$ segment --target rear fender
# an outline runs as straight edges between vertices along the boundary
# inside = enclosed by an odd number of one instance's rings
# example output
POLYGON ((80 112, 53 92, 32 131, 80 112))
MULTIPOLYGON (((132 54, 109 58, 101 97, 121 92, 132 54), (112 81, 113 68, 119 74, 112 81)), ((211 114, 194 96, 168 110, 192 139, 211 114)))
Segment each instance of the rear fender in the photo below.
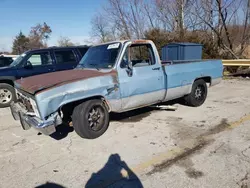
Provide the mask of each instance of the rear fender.
POLYGON ((194 84, 194 82, 201 79, 205 81, 208 85, 209 86, 211 86, 212 80, 213 79, 209 76, 205 76, 203 77, 198 77, 195 79, 193 81, 190 88, 189 89, 189 93, 191 93, 193 84, 194 84))

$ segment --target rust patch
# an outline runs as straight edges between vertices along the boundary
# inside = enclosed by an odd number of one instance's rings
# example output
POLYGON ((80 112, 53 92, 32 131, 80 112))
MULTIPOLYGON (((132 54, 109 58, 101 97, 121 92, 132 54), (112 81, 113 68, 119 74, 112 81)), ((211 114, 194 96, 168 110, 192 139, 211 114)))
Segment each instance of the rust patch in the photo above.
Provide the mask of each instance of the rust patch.
POLYGON ((135 40, 131 42, 133 43, 131 44, 141 44, 150 43, 152 41, 148 40, 135 40))
POLYGON ((118 79, 117 74, 113 75, 112 74, 112 79, 114 83, 118 83, 118 79))
POLYGON ((16 83, 21 87, 19 88, 32 94, 33 94, 40 91, 57 86, 62 85, 76 81, 83 80, 89 78, 103 76, 108 75, 112 75, 116 74, 116 71, 112 71, 107 73, 103 73, 98 71, 92 70, 69 70, 65 71, 61 71, 50 73, 38 75, 22 79, 17 80, 16 83))

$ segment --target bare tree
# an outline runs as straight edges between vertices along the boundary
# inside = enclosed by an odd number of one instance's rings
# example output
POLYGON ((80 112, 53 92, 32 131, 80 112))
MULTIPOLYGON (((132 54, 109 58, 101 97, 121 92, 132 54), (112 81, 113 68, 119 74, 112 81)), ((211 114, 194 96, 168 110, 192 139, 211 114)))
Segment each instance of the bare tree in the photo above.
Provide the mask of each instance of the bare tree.
POLYGON ((156 12, 156 14, 161 23, 161 28, 162 28, 166 31, 168 31, 173 32, 177 30, 177 24, 178 20, 177 19, 177 15, 176 2, 169 0, 155 0, 156 12))
POLYGON ((142 0, 128 0, 128 4, 130 8, 129 10, 128 8, 128 14, 127 12, 128 18, 128 22, 132 30, 135 34, 135 38, 139 39, 140 38, 144 37, 145 24, 144 13, 143 5, 144 5, 142 0))
POLYGON ((58 46, 63 47, 71 46, 75 46, 76 45, 72 42, 71 41, 68 37, 65 37, 61 36, 57 42, 58 44, 58 46))
POLYGON ((101 14, 97 14, 91 21, 92 29, 92 34, 90 34, 94 37, 97 37, 100 41, 101 42, 106 42, 110 40, 111 40, 110 30, 108 22, 105 17, 105 16, 101 14))
POLYGON ((145 26, 146 26, 145 20, 144 16, 145 12, 144 0, 108 0, 109 4, 104 9, 106 17, 108 20, 110 24, 110 26, 119 38, 125 39, 140 38, 144 37, 145 26))
POLYGON ((92 21, 92 33, 103 41, 106 41, 114 38, 125 39, 134 39, 148 37, 158 41, 157 36, 153 37, 154 34, 159 33, 164 33, 164 36, 171 37, 163 41, 170 41, 174 40, 181 41, 186 41, 201 42, 214 51, 211 54, 209 49, 204 50, 214 58, 218 53, 221 57, 234 58, 238 58, 243 56, 245 49, 250 45, 250 28, 249 24, 250 4, 250 0, 165 0, 109 0, 106 6, 92 21))
POLYGON ((245 25, 247 29, 248 22, 244 24, 237 21, 236 17, 238 16, 243 0, 226 1, 218 0, 206 1, 196 0, 195 6, 195 10, 196 10, 194 14, 201 20, 203 25, 207 26, 213 32, 212 39, 216 39, 217 45, 221 50, 221 52, 225 51, 230 53, 232 57, 237 58, 242 54, 238 52, 237 45, 235 39, 238 39, 237 35, 240 33, 233 32, 236 27, 241 27, 245 25))
POLYGON ((109 5, 105 8, 105 12, 106 12, 109 19, 113 24, 115 28, 119 31, 122 38, 126 38, 130 39, 131 37, 131 32, 128 23, 128 16, 126 10, 127 5, 125 1, 123 0, 109 0, 109 5))
POLYGON ((249 23, 250 15, 250 0, 248 0, 247 3, 248 4, 243 4, 243 12, 245 13, 243 27, 242 37, 240 46, 240 50, 239 54, 242 56, 243 53, 247 47, 248 44, 250 39, 250 27, 249 23), (245 7, 247 8, 244 8, 245 7))
POLYGON ((159 27, 159 26, 156 15, 155 7, 153 3, 151 1, 150 3, 152 4, 146 3, 145 2, 143 6, 144 8, 145 14, 149 21, 149 25, 148 23, 149 28, 155 29, 159 27))
POLYGON ((43 24, 37 24, 36 26, 32 27, 29 35, 30 43, 30 48, 39 48, 46 47, 47 45, 47 41, 50 37, 50 35, 52 32, 51 27, 47 25, 48 24, 44 22, 43 24))

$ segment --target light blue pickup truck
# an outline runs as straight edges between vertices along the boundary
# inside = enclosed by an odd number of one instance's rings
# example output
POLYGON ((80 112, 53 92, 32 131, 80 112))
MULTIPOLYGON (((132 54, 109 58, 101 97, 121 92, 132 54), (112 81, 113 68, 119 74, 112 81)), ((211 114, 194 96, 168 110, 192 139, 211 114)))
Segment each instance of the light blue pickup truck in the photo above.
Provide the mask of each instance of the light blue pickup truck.
POLYGON ((171 61, 162 63, 156 48, 153 42, 148 40, 141 40, 133 41, 127 40, 107 43, 91 47, 75 69, 64 71, 45 74, 22 79, 15 82, 15 85, 18 101, 11 104, 11 109, 14 119, 19 120, 24 130, 34 127, 40 132, 46 135, 50 135, 56 131, 56 127, 65 121, 74 127, 77 134, 84 138, 93 139, 102 135, 107 129, 109 125, 109 112, 115 112, 119 113, 179 98, 184 98, 187 104, 191 106, 197 107, 203 104, 207 96, 207 87, 217 85, 222 79, 223 66, 221 60, 209 60, 171 61))

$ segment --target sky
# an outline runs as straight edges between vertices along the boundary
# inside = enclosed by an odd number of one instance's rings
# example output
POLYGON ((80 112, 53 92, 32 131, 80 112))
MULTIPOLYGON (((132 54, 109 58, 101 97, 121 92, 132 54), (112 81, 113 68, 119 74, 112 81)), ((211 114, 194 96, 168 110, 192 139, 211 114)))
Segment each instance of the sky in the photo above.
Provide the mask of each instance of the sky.
POLYGON ((52 31, 51 37, 48 43, 49 46, 56 45, 58 40, 61 36, 65 36, 70 38, 72 42, 76 42, 82 44, 86 43, 85 40, 89 38, 91 34, 91 25, 90 23, 93 16, 99 11, 100 11, 105 4, 107 0, 0 0, 0 51, 11 51, 12 43, 15 36, 21 31, 25 34, 28 35, 31 27, 36 25, 36 24, 45 22, 51 27, 52 31))

